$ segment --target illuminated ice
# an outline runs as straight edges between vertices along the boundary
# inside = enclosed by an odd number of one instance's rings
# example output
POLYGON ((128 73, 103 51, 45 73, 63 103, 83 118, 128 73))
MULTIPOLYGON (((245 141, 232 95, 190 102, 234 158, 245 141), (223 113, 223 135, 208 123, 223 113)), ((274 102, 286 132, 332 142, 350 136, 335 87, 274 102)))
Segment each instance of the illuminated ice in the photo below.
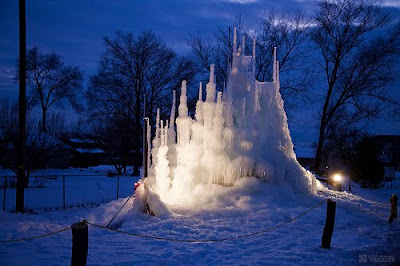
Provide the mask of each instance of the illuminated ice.
POLYGON ((214 64, 210 68, 209 81, 206 85, 206 100, 202 99, 202 83, 199 87, 199 98, 196 105, 195 120, 188 116, 187 98, 186 94, 187 86, 186 80, 182 82, 181 92, 177 118, 175 119, 176 100, 174 94, 170 120, 163 122, 157 112, 156 132, 151 151, 152 157, 152 164, 149 170, 149 176, 144 180, 146 188, 157 194, 163 203, 177 205, 191 206, 202 197, 214 196, 221 190, 214 187, 230 187, 240 183, 240 179, 255 177, 264 182, 290 185, 296 193, 315 194, 315 178, 298 163, 296 159, 280 92, 279 71, 279 63, 276 59, 276 49, 274 50, 273 71, 273 82, 258 82, 255 78, 255 40, 253 44, 253 56, 244 56, 244 40, 241 48, 237 48, 236 41, 236 28, 234 32, 233 59, 226 92, 216 94, 214 64))

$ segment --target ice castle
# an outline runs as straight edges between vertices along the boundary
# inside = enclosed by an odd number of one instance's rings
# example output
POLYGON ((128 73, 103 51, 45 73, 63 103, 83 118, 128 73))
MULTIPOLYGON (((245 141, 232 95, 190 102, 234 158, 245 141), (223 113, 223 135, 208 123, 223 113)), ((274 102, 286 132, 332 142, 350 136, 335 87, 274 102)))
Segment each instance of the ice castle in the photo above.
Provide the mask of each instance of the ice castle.
MULTIPOLYGON (((249 177, 255 177, 263 182, 288 185, 297 193, 315 193, 315 177, 297 162, 294 152, 280 91, 279 72, 279 63, 276 58, 276 48, 273 55, 273 82, 260 82, 255 79, 256 44, 253 40, 253 52, 251 56, 244 55, 245 43, 244 37, 241 47, 237 47, 237 36, 235 28, 233 42, 233 58, 226 90, 223 94, 216 91, 214 64, 210 68, 209 82, 206 86, 206 100, 202 98, 203 85, 199 85, 199 97, 196 105, 195 120, 188 115, 187 98, 187 83, 183 80, 177 116, 175 120, 176 107, 175 92, 169 121, 161 121, 158 111, 156 123, 156 131, 148 157, 153 162, 149 168, 149 174, 141 188, 160 198, 163 203, 185 205, 194 201, 211 186, 235 186, 239 180, 249 177)), ((147 140, 150 147, 150 137, 148 133, 147 140)))

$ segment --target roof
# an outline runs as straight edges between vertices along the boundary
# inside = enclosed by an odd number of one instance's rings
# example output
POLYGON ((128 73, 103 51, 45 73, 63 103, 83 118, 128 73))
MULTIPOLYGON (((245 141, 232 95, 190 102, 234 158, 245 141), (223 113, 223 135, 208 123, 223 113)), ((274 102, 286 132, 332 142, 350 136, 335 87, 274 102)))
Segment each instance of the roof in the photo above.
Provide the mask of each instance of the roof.
POLYGON ((96 141, 89 139, 82 139, 74 138, 70 138, 69 141, 73 143, 86 143, 95 144, 96 142, 96 141))
POLYGON ((316 149, 312 144, 308 143, 296 143, 298 144, 294 144, 294 151, 296 155, 297 158, 307 158, 311 159, 315 158, 316 150, 316 149))
POLYGON ((102 154, 106 153, 101 149, 97 148, 90 149, 92 148, 75 148, 76 151, 82 154, 86 153, 93 154, 102 154))

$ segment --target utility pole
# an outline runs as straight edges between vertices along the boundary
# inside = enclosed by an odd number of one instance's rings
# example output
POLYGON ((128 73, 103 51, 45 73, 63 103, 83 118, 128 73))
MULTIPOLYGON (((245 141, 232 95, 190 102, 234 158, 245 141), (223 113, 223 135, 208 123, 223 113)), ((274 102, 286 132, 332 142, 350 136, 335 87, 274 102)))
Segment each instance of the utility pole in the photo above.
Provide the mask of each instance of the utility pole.
POLYGON ((25 176, 25 150, 26 140, 25 133, 26 111, 26 23, 25 4, 25 0, 19 0, 19 130, 18 134, 17 155, 17 177, 16 200, 16 211, 22 213, 24 210, 24 198, 25 176))
POLYGON ((147 127, 147 120, 148 118, 146 116, 146 95, 144 91, 144 95, 143 122, 143 146, 143 159, 142 174, 142 178, 146 178, 148 175, 148 152, 147 137, 147 131, 149 130, 147 127))

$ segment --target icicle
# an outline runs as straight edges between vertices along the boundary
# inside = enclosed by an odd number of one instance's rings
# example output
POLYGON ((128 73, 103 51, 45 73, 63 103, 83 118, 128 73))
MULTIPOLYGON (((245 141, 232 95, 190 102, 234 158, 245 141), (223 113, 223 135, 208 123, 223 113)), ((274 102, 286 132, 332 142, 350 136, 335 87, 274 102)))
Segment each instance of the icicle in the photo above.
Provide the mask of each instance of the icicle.
POLYGON ((182 83, 180 99, 179 111, 179 117, 186 117, 188 116, 187 99, 186 90, 187 92, 187 84, 186 80, 183 80, 182 83))
POLYGON ((273 62, 273 82, 276 82, 276 63, 277 59, 276 52, 276 47, 274 47, 273 62))

